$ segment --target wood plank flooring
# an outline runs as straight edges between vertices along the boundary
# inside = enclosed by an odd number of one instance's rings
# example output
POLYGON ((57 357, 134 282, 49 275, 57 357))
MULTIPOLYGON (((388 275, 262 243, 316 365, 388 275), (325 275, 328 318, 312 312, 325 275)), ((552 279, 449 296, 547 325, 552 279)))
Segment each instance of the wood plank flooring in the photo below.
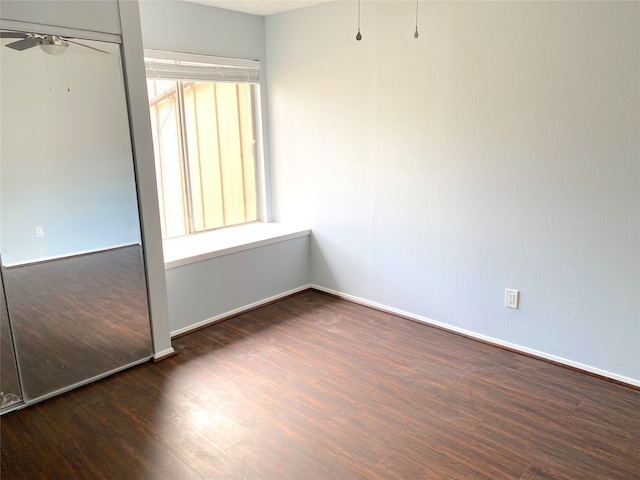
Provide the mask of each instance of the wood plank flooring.
POLYGON ((174 340, 178 355, 160 363, 142 365, 37 405, 5 415, 1 418, 2 479, 293 479, 640 479, 640 392, 635 390, 309 290, 174 340))
MULTIPOLYGON (((4 271, 8 305, 18 359, 21 369, 25 398, 34 399, 56 390, 82 381, 150 356, 152 352, 148 308, 141 246, 130 246, 21 266, 8 268, 4 271)), ((9 372, 3 367, 10 364, 2 358, 2 378, 9 372)))
POLYGON ((19 402, 22 396, 17 370, 16 360, 13 347, 12 334, 9 322, 2 279, 2 272, 0 272, 0 408, 14 404, 19 402))

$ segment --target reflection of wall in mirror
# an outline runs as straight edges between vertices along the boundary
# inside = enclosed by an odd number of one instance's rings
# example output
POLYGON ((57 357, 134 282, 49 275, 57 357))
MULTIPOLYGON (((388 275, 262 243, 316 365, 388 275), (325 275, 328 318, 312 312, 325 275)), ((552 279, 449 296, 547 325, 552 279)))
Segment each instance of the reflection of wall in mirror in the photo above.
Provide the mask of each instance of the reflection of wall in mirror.
MULTIPOLYGON (((4 265, 13 265, 101 250, 140 242, 139 224, 128 118, 118 45, 84 41, 110 53, 104 54, 72 44, 63 55, 48 56, 39 48, 17 51, 2 47, 1 64, 1 122, 2 138, 0 154, 0 243, 4 265), (36 227, 41 227, 44 236, 36 236, 36 227)), ((3 39, 3 45, 12 39, 3 39)))

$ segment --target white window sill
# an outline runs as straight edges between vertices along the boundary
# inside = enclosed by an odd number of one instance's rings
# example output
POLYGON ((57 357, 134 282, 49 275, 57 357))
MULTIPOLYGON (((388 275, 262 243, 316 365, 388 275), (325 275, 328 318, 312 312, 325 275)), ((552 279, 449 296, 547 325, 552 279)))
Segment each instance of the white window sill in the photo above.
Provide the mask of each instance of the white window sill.
POLYGON ((276 243, 296 238, 310 235, 310 229, 283 224, 273 223, 253 223, 250 224, 210 231, 163 241, 163 246, 165 269, 169 269, 225 255, 276 243))

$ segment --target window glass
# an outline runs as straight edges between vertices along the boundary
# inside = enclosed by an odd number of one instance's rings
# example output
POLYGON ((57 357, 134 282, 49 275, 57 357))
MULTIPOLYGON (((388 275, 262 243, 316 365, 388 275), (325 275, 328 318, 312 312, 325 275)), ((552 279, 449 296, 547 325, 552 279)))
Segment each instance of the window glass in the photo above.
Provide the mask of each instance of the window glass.
MULTIPOLYGON (((147 66, 150 115, 152 127, 163 238, 169 238, 259 220, 255 149, 256 125, 255 104, 258 86, 255 82, 234 81, 226 77, 208 81, 202 79, 209 71, 198 72, 197 80, 157 78, 157 70, 151 71, 147 66)), ((179 77, 189 76, 183 71, 179 77)))

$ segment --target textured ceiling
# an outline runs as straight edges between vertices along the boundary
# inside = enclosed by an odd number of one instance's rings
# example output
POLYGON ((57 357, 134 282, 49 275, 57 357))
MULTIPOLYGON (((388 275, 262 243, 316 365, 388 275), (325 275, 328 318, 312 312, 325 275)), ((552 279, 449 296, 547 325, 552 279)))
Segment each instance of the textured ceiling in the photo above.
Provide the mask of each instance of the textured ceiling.
POLYGON ((185 0, 192 2, 221 8, 231 10, 257 15, 264 16, 313 5, 333 0, 185 0))

